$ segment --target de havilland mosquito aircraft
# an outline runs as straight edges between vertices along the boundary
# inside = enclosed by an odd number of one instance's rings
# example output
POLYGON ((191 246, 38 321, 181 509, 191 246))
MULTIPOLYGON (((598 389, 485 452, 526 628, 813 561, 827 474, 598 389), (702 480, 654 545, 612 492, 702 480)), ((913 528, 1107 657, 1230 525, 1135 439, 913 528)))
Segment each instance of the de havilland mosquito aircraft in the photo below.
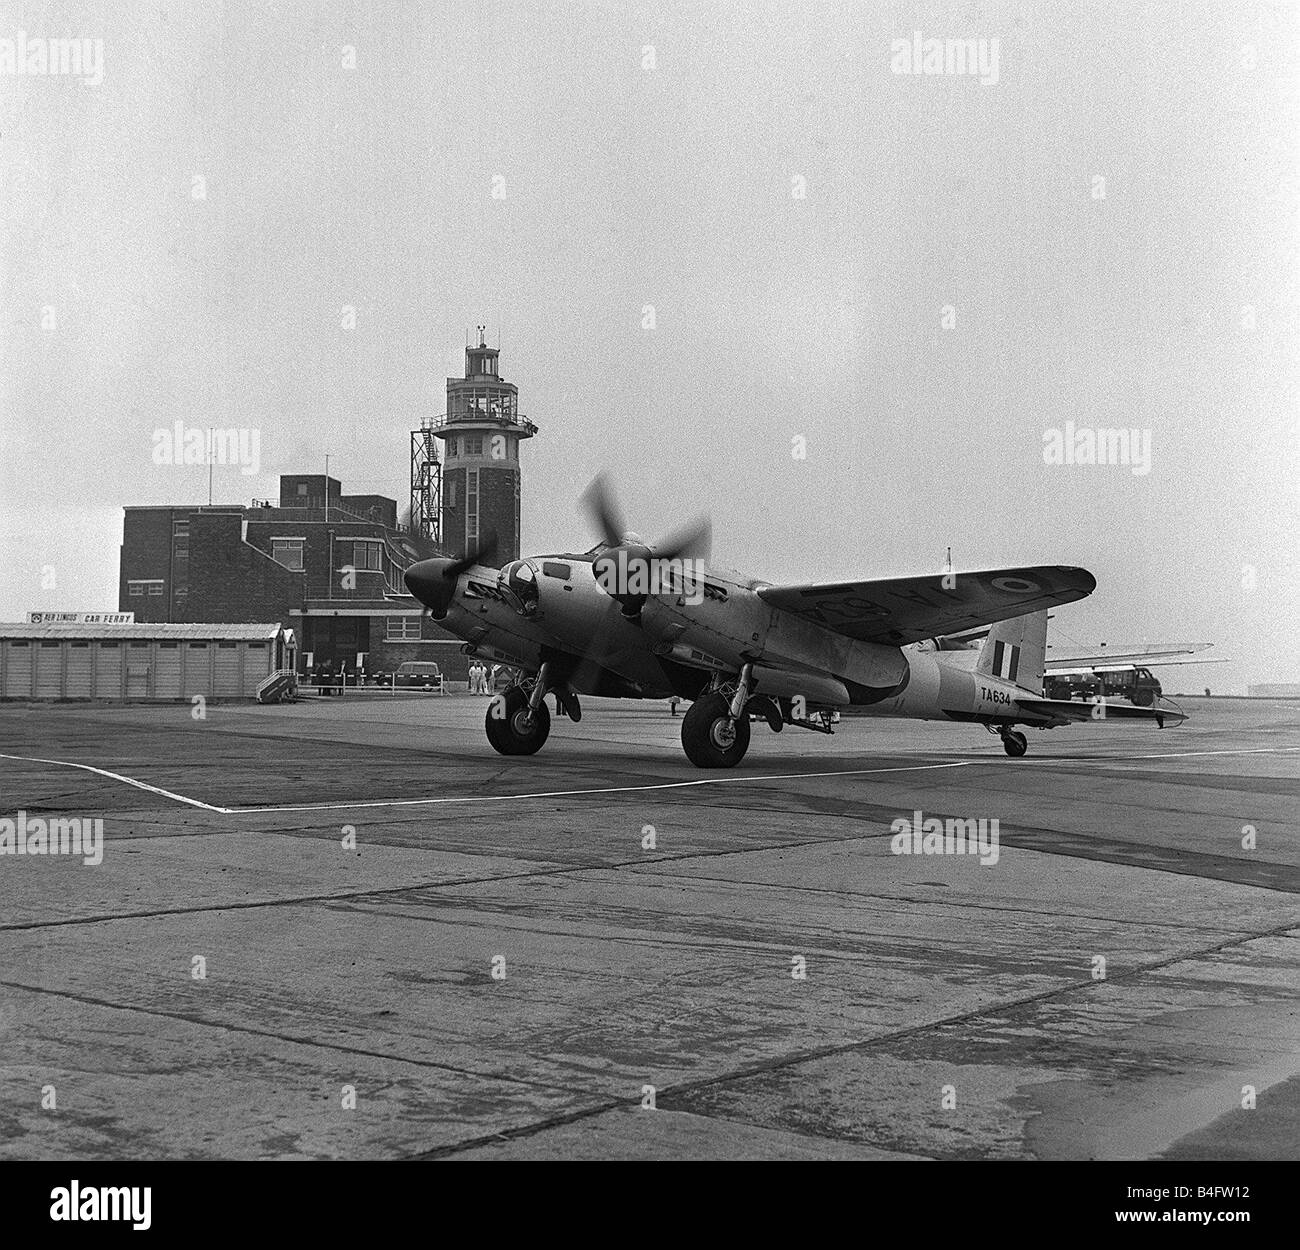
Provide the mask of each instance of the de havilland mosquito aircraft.
POLYGON ((502 755, 532 755, 546 742, 551 726, 546 694, 575 722, 582 716, 579 696, 692 700, 680 730, 685 754, 699 768, 732 768, 748 751, 752 719, 764 720, 775 733, 788 725, 830 733, 835 712, 972 723, 999 734, 1008 755, 1022 756, 1028 744, 1018 725, 1047 729, 1075 721, 1131 719, 1178 722, 1186 718, 1174 707, 1044 698, 1043 683, 1048 609, 1084 598, 1096 588, 1093 576, 1079 567, 1041 566, 805 585, 777 585, 703 563, 709 527, 703 522, 653 548, 625 528, 602 478, 584 496, 601 532, 601 542, 589 552, 530 557, 491 567, 492 539, 462 557, 425 559, 405 570, 406 586, 442 626, 465 640, 464 653, 519 670, 520 680, 492 701, 486 716, 487 738, 502 755), (933 640, 988 625, 986 644, 978 651, 945 649, 933 640))

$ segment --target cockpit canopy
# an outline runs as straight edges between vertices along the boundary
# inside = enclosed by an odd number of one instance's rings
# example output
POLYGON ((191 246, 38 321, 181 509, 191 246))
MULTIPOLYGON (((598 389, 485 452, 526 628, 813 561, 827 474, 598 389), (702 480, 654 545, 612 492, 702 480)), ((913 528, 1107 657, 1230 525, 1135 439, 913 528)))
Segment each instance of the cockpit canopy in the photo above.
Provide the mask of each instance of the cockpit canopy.
POLYGON ((538 604, 537 567, 535 562, 529 559, 521 559, 512 562, 501 569, 498 575, 498 588, 514 609, 522 615, 529 615, 536 612, 538 604))

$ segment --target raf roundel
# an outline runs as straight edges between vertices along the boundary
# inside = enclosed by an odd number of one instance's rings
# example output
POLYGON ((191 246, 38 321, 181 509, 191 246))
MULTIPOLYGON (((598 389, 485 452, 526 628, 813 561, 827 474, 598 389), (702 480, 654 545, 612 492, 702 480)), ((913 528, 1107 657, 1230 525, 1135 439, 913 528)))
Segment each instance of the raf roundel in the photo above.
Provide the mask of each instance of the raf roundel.
POLYGON ((1019 594, 1037 592, 1042 588, 1036 583, 1026 579, 1015 577, 998 577, 991 580, 992 586, 1001 591, 1019 594))

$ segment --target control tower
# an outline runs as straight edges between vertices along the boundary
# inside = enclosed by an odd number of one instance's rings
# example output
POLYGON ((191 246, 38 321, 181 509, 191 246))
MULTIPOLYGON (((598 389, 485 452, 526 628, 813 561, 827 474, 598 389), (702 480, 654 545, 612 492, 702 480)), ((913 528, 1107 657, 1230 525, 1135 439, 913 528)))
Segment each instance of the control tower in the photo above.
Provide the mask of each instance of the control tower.
POLYGON ((536 425, 518 413, 518 388, 499 377, 498 349, 486 346, 483 326, 479 326, 477 346, 467 347, 464 378, 447 378, 446 414, 430 422, 430 432, 444 443, 442 479, 440 540, 447 551, 460 552, 472 547, 491 530, 497 534, 498 546, 492 563, 499 567, 520 557, 520 474, 519 443, 537 433, 536 425))

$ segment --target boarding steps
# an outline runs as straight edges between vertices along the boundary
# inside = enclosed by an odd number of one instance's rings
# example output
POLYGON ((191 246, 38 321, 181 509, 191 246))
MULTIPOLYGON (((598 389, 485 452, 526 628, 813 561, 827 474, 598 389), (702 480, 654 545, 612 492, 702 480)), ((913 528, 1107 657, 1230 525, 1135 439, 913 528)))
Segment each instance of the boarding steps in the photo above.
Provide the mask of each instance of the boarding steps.
POLYGON ((296 674, 292 669, 276 670, 259 684, 256 694, 257 701, 263 704, 290 701, 296 693, 296 674))

